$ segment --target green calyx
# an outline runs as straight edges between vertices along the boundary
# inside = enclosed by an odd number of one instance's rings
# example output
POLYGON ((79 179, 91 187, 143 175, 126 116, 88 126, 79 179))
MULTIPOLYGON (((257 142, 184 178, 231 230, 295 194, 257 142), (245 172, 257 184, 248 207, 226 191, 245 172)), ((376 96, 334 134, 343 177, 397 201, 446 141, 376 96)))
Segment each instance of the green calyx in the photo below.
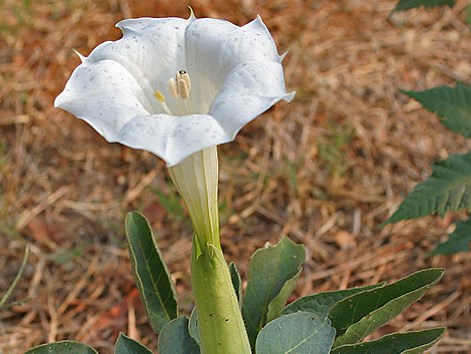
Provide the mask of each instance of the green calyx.
POLYGON ((203 354, 250 354, 251 350, 235 291, 231 281, 230 273, 221 250, 211 244, 207 244, 206 249, 198 251, 195 241, 194 243, 191 264, 193 293, 195 298, 201 349, 203 354))

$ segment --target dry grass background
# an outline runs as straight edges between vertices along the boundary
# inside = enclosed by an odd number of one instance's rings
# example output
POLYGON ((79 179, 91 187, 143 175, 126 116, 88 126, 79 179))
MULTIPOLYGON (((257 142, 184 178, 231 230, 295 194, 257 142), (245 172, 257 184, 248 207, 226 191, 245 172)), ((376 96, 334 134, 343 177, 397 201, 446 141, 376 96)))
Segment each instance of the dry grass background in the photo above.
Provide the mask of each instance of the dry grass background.
MULTIPOLYGON (((274 243, 284 234, 308 247, 308 259, 296 295, 394 280, 425 267, 445 267, 445 278, 418 303, 381 330, 379 334, 446 325, 449 331, 432 353, 471 353, 471 253, 425 258, 425 253, 433 248, 463 215, 453 214, 447 218, 429 217, 382 228, 380 224, 392 213, 409 190, 431 172, 430 164, 452 152, 466 151, 471 145, 460 137, 445 130, 433 116, 399 93, 397 88, 422 89, 459 80, 471 84, 471 46, 469 29, 463 24, 462 1, 454 8, 413 11, 386 19, 396 1, 363 1, 229 0, 224 2, 197 0, 189 2, 198 17, 220 17, 242 25, 260 14, 274 35, 280 51, 291 50, 284 62, 288 88, 298 91, 293 104, 279 104, 244 129, 235 142, 221 147, 221 176, 220 191, 223 246, 228 260, 235 261, 245 276, 250 253, 268 241, 274 243)), ((122 18, 144 16, 188 16, 187 1, 87 0, 50 1, 4 0, 0 2, 0 293, 4 292, 15 276, 26 244, 31 244, 31 253, 25 274, 10 300, 21 302, 0 312, 0 353, 21 353, 32 345, 66 338, 82 341, 110 354, 117 335, 121 330, 155 348, 157 343, 148 326, 135 289, 123 235, 123 220, 127 210, 142 210, 150 220, 177 285, 183 312, 191 310, 188 263, 191 229, 161 161, 150 154, 107 143, 86 124, 51 106, 78 61, 71 49, 87 54, 100 42, 121 37, 114 24, 122 18)))

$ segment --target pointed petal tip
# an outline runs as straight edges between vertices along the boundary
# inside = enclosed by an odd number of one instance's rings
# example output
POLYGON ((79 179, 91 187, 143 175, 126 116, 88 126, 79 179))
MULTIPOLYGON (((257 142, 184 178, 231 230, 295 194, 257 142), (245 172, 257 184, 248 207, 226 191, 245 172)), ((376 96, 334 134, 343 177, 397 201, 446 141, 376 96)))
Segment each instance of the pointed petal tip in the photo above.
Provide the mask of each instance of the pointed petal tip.
POLYGON ((86 60, 86 57, 79 52, 75 49, 73 49, 74 53, 78 56, 82 63, 86 60))
POLYGON ((289 53, 291 48, 288 48, 286 51, 279 56, 280 62, 281 63, 289 53))
POLYGON ((248 23, 246 24, 249 25, 262 26, 264 28, 268 31, 268 29, 264 22, 263 21, 260 15, 257 15, 255 19, 248 23))
POLYGON ((197 19, 194 14, 194 12, 191 6, 188 6, 188 7, 190 11, 190 15, 188 19, 188 20, 192 21, 197 19))
POLYGON ((122 24, 125 20, 126 22, 126 19, 124 19, 120 21, 115 24, 115 27, 119 29, 123 32, 123 28, 122 24))
POLYGON ((292 91, 288 93, 283 97, 283 100, 289 103, 290 102, 293 100, 296 94, 296 91, 292 91))

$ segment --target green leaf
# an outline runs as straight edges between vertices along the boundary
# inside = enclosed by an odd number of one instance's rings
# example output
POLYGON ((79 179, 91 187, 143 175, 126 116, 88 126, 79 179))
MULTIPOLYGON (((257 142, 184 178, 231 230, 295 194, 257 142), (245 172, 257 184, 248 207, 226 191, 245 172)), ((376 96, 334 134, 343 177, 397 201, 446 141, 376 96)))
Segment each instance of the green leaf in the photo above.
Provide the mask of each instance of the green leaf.
POLYGON ((349 297, 358 293, 384 286, 385 282, 378 284, 367 286, 335 291, 327 291, 303 297, 295 301, 284 308, 281 313, 283 315, 300 311, 310 312, 316 314, 319 318, 323 318, 327 317, 330 310, 335 304, 349 297))
POLYGON ((159 335, 158 352, 161 354, 200 354, 200 349, 198 345, 190 335, 188 331, 188 326, 189 322, 187 317, 180 317, 171 321, 164 327, 159 335))
POLYGON ((116 343, 114 353, 117 354, 153 354, 150 350, 143 345, 121 333, 120 334, 116 343))
MULTIPOLYGON (((304 246, 296 244, 284 236, 278 244, 257 250, 253 255, 250 261, 246 291, 243 301, 242 312, 251 344, 253 346, 258 333, 262 327, 266 324, 270 304, 280 293, 286 282, 297 276, 305 259, 305 251, 304 246)), ((276 300, 279 303, 281 299, 276 300)))
POLYGON ((421 331, 402 333, 396 333, 385 336, 377 340, 358 344, 346 345, 336 348, 330 353, 335 354, 374 354, 378 353, 385 354, 414 354, 422 353, 437 343, 440 338, 444 335, 446 328, 436 328, 421 331))
POLYGON ((150 227, 147 221, 143 215, 137 212, 130 212, 126 218, 126 232, 128 240, 130 256, 134 273, 142 302, 145 308, 151 325, 154 331, 158 333, 167 322, 177 317, 177 307, 175 290, 168 271, 163 261, 159 250, 156 244, 150 227))
POLYGON ((200 344, 199 332, 198 325, 198 317, 196 309, 197 308, 193 308, 193 309, 190 316, 188 327, 188 331, 191 338, 199 344, 200 344))
POLYGON ((426 180, 418 184, 410 194, 403 200, 398 209, 384 224, 392 223, 407 219, 415 219, 427 215, 437 213, 442 216, 448 211, 452 210, 456 211, 462 209, 471 210, 471 151, 466 154, 462 154, 449 155, 449 159, 440 161, 434 164, 432 175, 426 180))
POLYGON ((282 316, 267 324, 257 337, 256 342, 255 350, 257 354, 283 354, 287 353, 294 354, 301 354, 305 353, 316 354, 326 354, 330 352, 335 336, 335 329, 330 325, 330 321, 326 318, 322 319, 311 313, 303 312, 298 312, 282 316))
POLYGON ((438 115, 441 121, 447 128, 468 138, 471 138, 471 87, 458 82, 455 88, 444 86, 436 87, 428 90, 420 91, 401 91, 405 94, 421 103, 423 107, 429 111, 438 115))
POLYGON ((396 6, 393 11, 403 11, 415 8, 422 6, 429 8, 437 6, 447 6, 452 7, 456 4, 456 0, 400 0, 396 6))
POLYGON ((302 269, 299 269, 298 273, 286 282, 285 283, 279 292, 271 302, 269 303, 267 317, 267 323, 273 320, 279 316, 289 297, 296 285, 298 279, 299 279, 302 269))
POLYGON ((420 299, 426 291, 430 289, 441 277, 443 273, 443 269, 429 269, 417 272, 394 283, 380 288, 362 292, 347 298, 334 306, 329 313, 329 317, 337 331, 337 338, 334 346, 337 347, 342 345, 355 343, 385 324, 402 312, 413 303, 420 299))
POLYGON ((237 269, 236 265, 232 262, 229 265, 229 270, 231 278, 232 283, 238 299, 240 306, 242 303, 242 295, 241 278, 240 274, 237 269))
POLYGON ((459 252, 469 250, 471 249, 471 218, 469 218, 465 221, 455 223, 457 224, 455 231, 449 235, 448 241, 438 245, 429 255, 439 255, 437 254, 450 255, 459 252))
POLYGON ((66 353, 75 354, 98 354, 98 352, 92 348, 84 344, 78 342, 70 341, 62 341, 53 343, 44 344, 31 349, 23 354, 68 354, 66 353))

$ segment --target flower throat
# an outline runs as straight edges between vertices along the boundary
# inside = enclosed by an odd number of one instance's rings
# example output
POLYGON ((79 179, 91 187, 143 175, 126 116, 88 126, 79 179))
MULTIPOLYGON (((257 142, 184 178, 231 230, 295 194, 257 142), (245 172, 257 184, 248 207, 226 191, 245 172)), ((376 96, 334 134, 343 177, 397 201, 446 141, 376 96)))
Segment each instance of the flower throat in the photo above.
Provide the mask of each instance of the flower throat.
POLYGON ((176 114, 174 114, 166 103, 165 95, 159 90, 154 92, 154 96, 158 101, 161 105, 163 109, 168 115, 185 115, 194 113, 192 108, 191 101, 189 98, 190 94, 191 86, 191 82, 189 74, 184 70, 179 70, 175 77, 176 78, 170 78, 168 82, 168 89, 170 94, 175 101, 176 114))

